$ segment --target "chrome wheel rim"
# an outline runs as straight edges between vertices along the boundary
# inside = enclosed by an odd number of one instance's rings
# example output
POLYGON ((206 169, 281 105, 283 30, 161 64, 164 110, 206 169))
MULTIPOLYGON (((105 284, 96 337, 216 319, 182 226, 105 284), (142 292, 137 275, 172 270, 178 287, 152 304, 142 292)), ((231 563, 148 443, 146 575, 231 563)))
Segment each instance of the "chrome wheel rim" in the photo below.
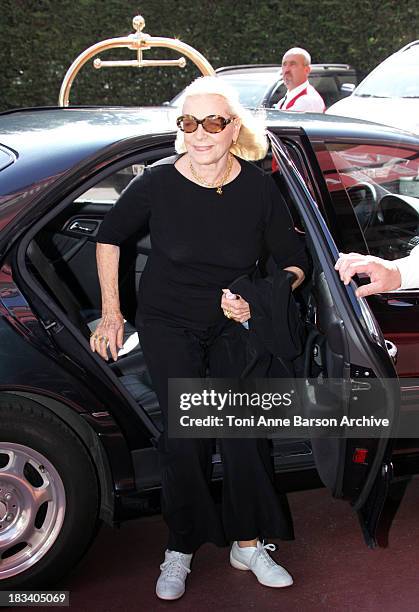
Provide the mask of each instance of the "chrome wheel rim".
POLYGON ((61 477, 51 462, 42 454, 27 446, 13 443, 0 442, 0 580, 12 577, 33 567, 47 552, 55 542, 61 530, 66 510, 66 499, 64 486, 61 477))

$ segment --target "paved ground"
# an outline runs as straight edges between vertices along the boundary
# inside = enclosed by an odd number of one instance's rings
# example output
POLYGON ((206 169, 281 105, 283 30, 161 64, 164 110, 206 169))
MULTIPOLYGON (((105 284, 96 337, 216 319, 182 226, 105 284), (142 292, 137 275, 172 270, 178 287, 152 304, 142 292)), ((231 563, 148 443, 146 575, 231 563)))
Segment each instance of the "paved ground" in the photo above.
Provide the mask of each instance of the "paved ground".
POLYGON ((293 493, 289 497, 294 519, 297 539, 293 542, 279 543, 279 550, 274 555, 293 575, 295 583, 291 588, 275 590, 260 586, 250 572, 239 572, 228 565, 228 550, 206 545, 197 553, 189 579, 185 596, 176 602, 161 602, 154 596, 154 587, 166 540, 166 529, 160 517, 148 518, 124 524, 120 530, 103 528, 88 555, 62 586, 70 589, 71 610, 92 612, 135 611, 143 612, 171 610, 178 612, 270 610, 289 612, 337 611, 342 612, 417 612, 419 607, 419 479, 411 483, 394 522, 387 549, 370 550, 365 546, 356 517, 345 503, 332 499, 324 489, 293 493))

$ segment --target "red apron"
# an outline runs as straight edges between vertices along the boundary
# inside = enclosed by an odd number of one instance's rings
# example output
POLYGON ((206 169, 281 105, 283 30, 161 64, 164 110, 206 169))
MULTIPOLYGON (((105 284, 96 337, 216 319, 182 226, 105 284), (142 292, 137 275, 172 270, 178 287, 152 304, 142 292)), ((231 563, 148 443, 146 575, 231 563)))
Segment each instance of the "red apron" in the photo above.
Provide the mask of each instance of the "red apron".
POLYGON ((288 101, 285 107, 284 108, 285 98, 278 109, 289 110, 295 103, 298 98, 304 95, 307 95, 307 88, 305 88, 299 93, 288 101))

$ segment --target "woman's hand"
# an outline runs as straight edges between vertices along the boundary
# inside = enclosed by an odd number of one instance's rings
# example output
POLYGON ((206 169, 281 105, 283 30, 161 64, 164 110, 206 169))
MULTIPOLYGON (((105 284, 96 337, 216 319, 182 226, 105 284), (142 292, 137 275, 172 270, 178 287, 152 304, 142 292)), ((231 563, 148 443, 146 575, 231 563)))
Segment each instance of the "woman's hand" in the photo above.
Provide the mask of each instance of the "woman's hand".
POLYGON ((104 314, 98 326, 91 336, 90 341, 91 350, 98 353, 102 358, 108 361, 108 355, 107 351, 108 347, 115 362, 118 356, 118 350, 123 347, 124 324, 124 320, 122 315, 119 311, 114 313, 104 314))
POLYGON ((250 307, 249 303, 239 296, 239 295, 231 293, 229 289, 223 289, 223 295, 221 301, 221 307, 223 310, 226 317, 240 323, 244 323, 251 318, 250 307))

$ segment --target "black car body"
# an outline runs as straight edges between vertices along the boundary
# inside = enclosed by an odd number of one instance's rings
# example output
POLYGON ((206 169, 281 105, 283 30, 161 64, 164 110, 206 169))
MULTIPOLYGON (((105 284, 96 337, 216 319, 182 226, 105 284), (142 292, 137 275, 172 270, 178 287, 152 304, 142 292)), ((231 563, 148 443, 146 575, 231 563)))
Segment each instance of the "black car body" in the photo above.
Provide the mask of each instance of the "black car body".
MULTIPOLYGON (((240 101, 246 108, 272 108, 286 95, 286 88, 282 78, 281 64, 249 64, 223 67, 216 69, 216 75, 225 80, 238 91, 240 101)), ((308 80, 313 87, 321 94, 327 108, 339 100, 349 95, 359 82, 359 76, 356 70, 348 64, 312 64, 308 80)), ((182 91, 170 101, 170 105, 178 107, 183 101, 182 91)))
MULTIPOLYGON (((95 237, 100 224, 125 184, 147 164, 173 153, 175 116, 169 108, 138 109, 86 108, 17 110, 0 115, 0 476, 0 576, 3 588, 42 587, 59 578, 77 561, 92 539, 99 519, 113 524, 128 518, 159 511, 160 478, 155 444, 160 432, 160 413, 133 326, 137 287, 151 245, 147 233, 127 242, 121 251, 120 293, 131 349, 116 362, 105 362, 89 349, 89 335, 100 317, 100 294, 95 261, 95 237)), ((416 375, 419 367, 411 362, 412 347, 418 339, 417 292, 377 296, 368 302, 356 299, 353 286, 343 287, 333 267, 339 250, 365 249, 370 238, 372 251, 388 248, 398 222, 407 239, 393 241, 398 256, 407 253, 419 222, 412 198, 394 189, 398 165, 403 160, 403 178, 413 178, 419 155, 419 140, 401 132, 367 123, 271 111, 266 118, 273 150, 281 169, 281 180, 304 230, 313 262, 313 273, 302 296, 306 321, 312 332, 306 347, 306 365, 326 378, 343 378, 347 384, 346 410, 350 411, 359 387, 356 379, 368 376, 381 381, 382 398, 394 420, 399 412, 399 388, 387 383, 397 376, 382 333, 399 346, 399 377, 416 375), (387 203, 384 241, 374 230, 379 202, 387 203), (394 153, 395 168, 384 176, 375 170, 386 150, 394 153), (351 172, 356 160, 365 167, 362 181, 360 170, 351 172), (346 173, 343 162, 347 157, 353 165, 346 173)), ((273 456, 282 489, 314 486, 311 477, 319 478, 334 496, 348 501, 359 514, 367 543, 372 546, 394 467, 399 475, 415 471, 417 456, 413 441, 393 445, 385 435, 382 439, 273 440, 273 456)), ((222 480, 222 465, 214 448, 214 490, 222 480)), ((402 402, 415 406, 416 389, 402 386, 402 402)), ((270 154, 261 166, 270 172, 272 160, 270 154)))

